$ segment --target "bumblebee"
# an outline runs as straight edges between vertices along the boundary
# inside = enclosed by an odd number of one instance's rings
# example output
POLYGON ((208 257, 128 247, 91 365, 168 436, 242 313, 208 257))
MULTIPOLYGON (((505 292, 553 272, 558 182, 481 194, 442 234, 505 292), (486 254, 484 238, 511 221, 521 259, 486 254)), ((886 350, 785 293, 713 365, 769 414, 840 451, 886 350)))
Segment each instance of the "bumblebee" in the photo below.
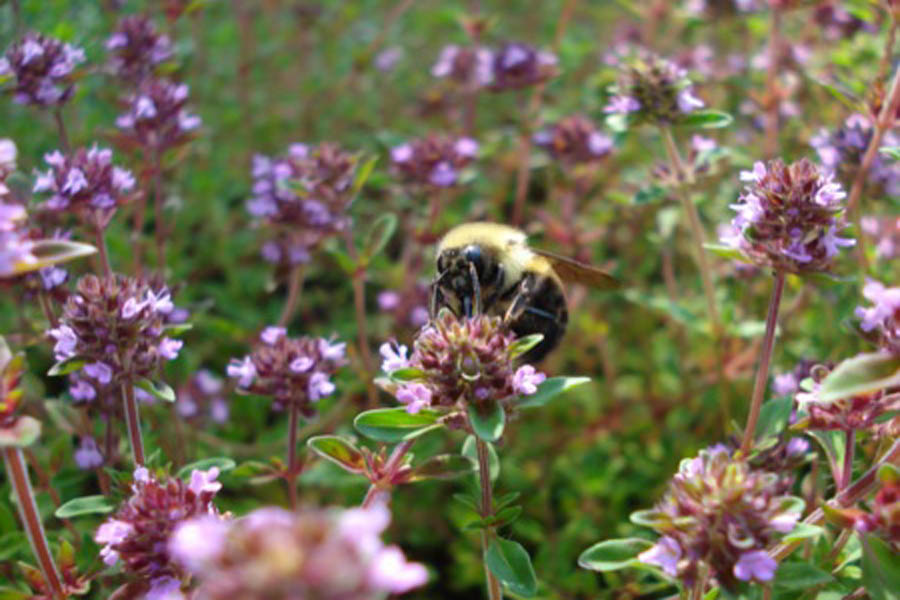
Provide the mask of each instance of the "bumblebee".
POLYGON ((578 283, 601 289, 618 288, 619 282, 606 272, 578 261, 528 246, 526 233, 512 227, 488 222, 475 222, 458 226, 448 231, 438 244, 436 255, 436 276, 432 284, 430 312, 433 318, 444 307, 458 316, 485 314, 503 317, 511 331, 518 337, 542 333, 543 340, 521 357, 524 362, 538 362, 558 345, 565 332, 568 320, 568 308, 563 282, 578 283))

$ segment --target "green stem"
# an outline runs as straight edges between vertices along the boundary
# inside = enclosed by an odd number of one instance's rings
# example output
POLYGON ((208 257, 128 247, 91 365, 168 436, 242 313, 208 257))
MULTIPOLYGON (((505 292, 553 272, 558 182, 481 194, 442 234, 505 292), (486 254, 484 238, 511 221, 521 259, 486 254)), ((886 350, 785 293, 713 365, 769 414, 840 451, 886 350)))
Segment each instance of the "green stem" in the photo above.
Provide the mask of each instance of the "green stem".
POLYGON ((767 385, 769 371, 773 350, 778 313, 783 293, 785 278, 785 273, 778 269, 775 273, 775 280, 767 316, 765 333, 755 380, 747 422, 740 450, 745 457, 750 450, 753 443, 754 435, 767 385))
MULTIPOLYGON (((490 464, 487 443, 476 436, 476 447, 479 466, 479 481, 481 489, 481 515, 484 520, 493 515, 492 492, 492 483, 490 477, 490 464)), ((486 559, 489 544, 494 534, 493 527, 487 527, 482 530, 482 544, 484 567, 487 583, 489 600, 502 600, 502 591, 499 582, 489 568, 487 564, 486 559)))
POLYGON ((48 586, 54 598, 60 600, 66 597, 61 577, 51 553, 36 503, 22 452, 19 447, 6 447, 2 449, 8 477, 15 493, 20 516, 30 544, 48 586))
POLYGON ((303 269, 303 265, 296 265, 292 267, 289 277, 289 282, 288 295, 280 317, 277 324, 281 327, 286 327, 290 322, 296 309, 297 304, 302 290, 304 277, 303 269))
POLYGON ((287 471, 284 478, 286 482, 290 506, 292 510, 296 510, 298 505, 298 496, 296 487, 297 467, 297 442, 299 418, 299 408, 296 402, 291 402, 290 409, 290 413, 288 439, 288 460, 287 471))

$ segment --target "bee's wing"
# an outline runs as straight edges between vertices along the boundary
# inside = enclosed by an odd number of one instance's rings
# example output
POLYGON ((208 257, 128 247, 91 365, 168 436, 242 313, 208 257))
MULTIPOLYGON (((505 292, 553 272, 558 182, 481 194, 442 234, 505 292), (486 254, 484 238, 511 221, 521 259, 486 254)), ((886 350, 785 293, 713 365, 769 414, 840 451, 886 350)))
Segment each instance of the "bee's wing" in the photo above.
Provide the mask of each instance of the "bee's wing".
POLYGON ((570 258, 540 249, 529 248, 536 254, 549 260, 554 270, 563 281, 585 285, 600 289, 614 289, 620 287, 620 281, 611 275, 600 269, 570 258))

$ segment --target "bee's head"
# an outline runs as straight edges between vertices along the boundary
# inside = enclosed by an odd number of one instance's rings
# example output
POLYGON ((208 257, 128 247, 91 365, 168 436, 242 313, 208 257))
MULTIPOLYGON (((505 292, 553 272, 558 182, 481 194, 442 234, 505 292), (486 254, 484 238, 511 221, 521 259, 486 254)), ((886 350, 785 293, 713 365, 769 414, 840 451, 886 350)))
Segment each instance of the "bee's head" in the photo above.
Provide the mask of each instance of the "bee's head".
POLYGON ((483 293, 484 288, 489 287, 497 276, 498 270, 497 260, 491 251, 478 244, 469 244, 462 246, 442 249, 437 258, 437 272, 441 288, 449 292, 463 304, 468 298, 474 305, 476 290, 483 293))

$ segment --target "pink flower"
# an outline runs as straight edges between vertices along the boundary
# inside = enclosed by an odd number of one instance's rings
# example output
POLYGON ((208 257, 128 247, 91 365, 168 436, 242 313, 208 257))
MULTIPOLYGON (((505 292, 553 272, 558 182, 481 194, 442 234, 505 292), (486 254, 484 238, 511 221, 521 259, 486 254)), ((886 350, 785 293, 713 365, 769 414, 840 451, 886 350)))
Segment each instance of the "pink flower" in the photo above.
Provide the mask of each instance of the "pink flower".
POLYGON ((346 355, 346 343, 342 342, 332 344, 329 340, 319 339, 318 344, 320 353, 323 359, 338 362, 343 361, 346 355))
POLYGON ((638 560, 644 563, 659 566, 668 574, 673 577, 677 575, 678 563, 681 558, 683 553, 681 548, 676 540, 668 536, 664 536, 658 540, 654 546, 638 555, 638 560))
POLYGON ((278 339, 286 335, 286 328, 283 327, 269 326, 262 331, 259 338, 265 343, 269 345, 275 345, 278 339))
POLYGON ((256 370, 250 358, 246 356, 241 360, 232 359, 227 368, 227 376, 238 379, 238 385, 241 387, 249 387, 253 382, 256 377, 256 370))
POLYGON ((755 580, 759 582, 765 582, 773 579, 777 567, 777 563, 765 550, 757 550, 743 553, 733 568, 734 575, 740 580, 745 581, 755 580))
POLYGON ((537 386, 546 380, 546 374, 537 371, 532 365, 523 365, 518 368, 513 377, 513 388, 516 393, 523 395, 530 395, 537 392, 537 386))
POLYGON ((227 521, 211 516, 202 516, 180 523, 174 531, 168 542, 168 549, 171 556, 191 571, 198 571, 217 557, 222 550, 226 540, 229 525, 227 521))
POLYGON ((222 484, 216 480, 220 470, 216 467, 211 467, 208 471, 193 470, 191 474, 191 480, 189 485, 189 489, 199 496, 202 492, 211 492, 215 494, 222 488, 222 484))
POLYGON ((150 583, 150 588, 142 600, 184 600, 185 596, 181 593, 181 582, 176 578, 168 576, 154 578, 150 583))
POLYGON ((177 358, 179 352, 183 345, 183 341, 170 338, 163 338, 158 347, 159 354, 164 358, 170 360, 177 358))
POLYGON ((428 578, 427 570, 422 564, 408 562, 400 549, 394 545, 383 549, 377 553, 369 567, 368 577, 372 586, 376 588, 385 590, 391 593, 404 593, 427 582, 428 578))
POLYGON ((105 385, 109 383, 112 379, 113 373, 112 369, 108 365, 101 361, 85 364, 83 370, 86 375, 105 385))
POLYGON ((74 331, 67 325, 63 324, 56 328, 48 331, 49 335, 56 340, 54 351, 56 360, 61 361, 75 356, 75 349, 78 342, 78 339, 74 331))
POLYGON ((119 557, 118 552, 112 549, 112 546, 123 542, 134 530, 133 526, 129 523, 114 519, 110 519, 101 524, 96 533, 94 539, 98 543, 106 545, 101 549, 100 554, 105 564, 112 565, 118 561, 119 557))
POLYGON ((416 414, 423 408, 430 406, 432 395, 431 390, 426 386, 420 383, 411 383, 402 385, 397 389, 396 396, 397 400, 407 405, 407 412, 411 414, 416 414))
POLYGON ((308 393, 311 401, 316 401, 333 393, 335 389, 335 385, 330 381, 327 374, 320 372, 314 372, 309 380, 308 389, 308 393))

